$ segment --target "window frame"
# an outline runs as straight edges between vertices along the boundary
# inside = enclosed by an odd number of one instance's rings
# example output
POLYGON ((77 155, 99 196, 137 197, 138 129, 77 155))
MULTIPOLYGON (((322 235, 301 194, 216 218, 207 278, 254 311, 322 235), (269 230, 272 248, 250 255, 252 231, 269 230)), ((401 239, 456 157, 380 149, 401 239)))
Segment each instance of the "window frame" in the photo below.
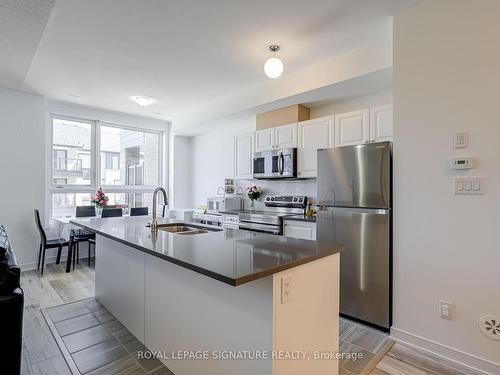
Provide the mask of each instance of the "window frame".
MULTIPOLYGON (((101 181, 101 163, 100 130, 101 126, 121 129, 158 135, 159 144, 158 155, 158 184, 161 185, 163 178, 163 143, 162 141, 163 135, 162 131, 146 129, 115 123, 105 121, 101 121, 98 123, 97 140, 97 145, 98 149, 96 151, 98 159, 99 159, 97 165, 99 167, 97 171, 97 177, 96 181, 101 181)), ((106 192, 125 192, 130 191, 139 192, 144 191, 149 192, 149 191, 153 192, 158 185, 99 185, 106 192)))
MULTIPOLYGON (((50 119, 50 148, 51 152, 50 171, 50 183, 49 189, 65 189, 68 187, 76 189, 76 190, 93 188, 96 184, 97 167, 95 154, 93 152, 96 148, 96 132, 97 122, 92 120, 85 119, 61 115, 51 114, 50 119), (54 140, 54 120, 72 121, 91 125, 91 133, 90 154, 91 158, 90 163, 91 167, 90 180, 90 184, 85 185, 83 184, 78 184, 64 185, 54 184, 54 170, 53 166, 54 140)), ((68 156, 66 153, 66 164, 68 161, 68 156)))
POLYGON ((47 190, 48 194, 48 217, 49 221, 53 220, 52 212, 53 194, 70 193, 86 193, 93 194, 101 187, 106 193, 152 193, 157 186, 155 185, 100 185, 101 177, 101 145, 100 132, 101 126, 109 127, 113 127, 121 129, 154 134, 158 135, 158 185, 161 186, 164 180, 164 166, 165 144, 164 139, 165 135, 164 131, 117 123, 106 121, 94 120, 78 117, 50 113, 50 138, 49 142, 50 152, 50 157, 47 161, 48 165, 50 179, 47 190), (91 125, 91 148, 90 152, 91 174, 91 185, 86 185, 75 184, 69 185, 64 185, 54 184, 53 154, 54 146, 54 119, 56 119, 86 123, 91 125))

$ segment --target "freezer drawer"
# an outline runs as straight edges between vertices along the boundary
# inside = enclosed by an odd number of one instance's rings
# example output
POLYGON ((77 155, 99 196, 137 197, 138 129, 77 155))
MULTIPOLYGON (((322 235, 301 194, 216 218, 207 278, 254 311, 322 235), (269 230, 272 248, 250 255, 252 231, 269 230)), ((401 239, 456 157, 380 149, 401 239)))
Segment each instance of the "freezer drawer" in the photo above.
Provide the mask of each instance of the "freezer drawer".
POLYGON ((341 254, 341 279, 340 312, 348 316, 388 329, 391 324, 391 274, 390 270, 391 266, 390 241, 391 211, 382 209, 355 209, 331 208, 327 211, 319 212, 317 216, 317 240, 346 245, 345 249, 341 254))

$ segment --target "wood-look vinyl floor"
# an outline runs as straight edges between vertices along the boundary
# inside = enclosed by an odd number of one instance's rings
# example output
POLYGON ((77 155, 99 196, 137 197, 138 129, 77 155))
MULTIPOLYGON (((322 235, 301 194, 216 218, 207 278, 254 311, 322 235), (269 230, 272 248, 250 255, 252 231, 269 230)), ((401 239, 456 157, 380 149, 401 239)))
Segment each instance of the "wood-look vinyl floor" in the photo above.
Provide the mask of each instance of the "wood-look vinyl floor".
MULTIPOLYGON (((64 265, 48 264, 42 277, 37 270, 22 272, 21 283, 25 296, 22 366, 21 374, 26 375, 71 375, 71 372, 40 310, 67 303, 94 297, 94 288, 95 282, 94 269, 82 263, 69 273, 65 273, 64 265)), ((365 362, 341 361, 339 375, 365 375, 368 363, 372 375, 478 375, 478 373, 438 358, 402 345, 396 344, 376 363, 379 358, 376 353, 383 354, 388 345, 387 336, 377 331, 345 319, 340 320, 341 350, 366 353, 365 362)), ((113 369, 122 368, 121 374, 133 374, 133 365, 125 360, 119 359, 102 369, 104 373, 117 373, 113 369)), ((66 344, 74 351, 86 340, 95 338, 70 336, 66 344)), ((85 326, 90 324, 89 328, 92 328, 92 322, 76 322, 85 326)), ((105 321, 108 316, 97 316, 97 320, 105 321)), ((105 332, 91 332, 98 336, 105 332)), ((58 316, 52 318, 56 321, 58 316)))

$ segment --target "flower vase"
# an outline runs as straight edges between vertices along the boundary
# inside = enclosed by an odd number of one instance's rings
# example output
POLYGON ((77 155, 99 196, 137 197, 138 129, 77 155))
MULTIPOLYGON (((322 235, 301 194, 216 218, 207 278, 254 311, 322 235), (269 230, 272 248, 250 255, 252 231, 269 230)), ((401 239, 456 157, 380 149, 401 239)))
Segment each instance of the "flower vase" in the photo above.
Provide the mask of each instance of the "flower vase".
POLYGON ((103 209, 103 207, 101 206, 96 206, 96 215, 99 217, 101 217, 103 209))
POLYGON ((254 208, 254 199, 250 199, 250 208, 254 208))

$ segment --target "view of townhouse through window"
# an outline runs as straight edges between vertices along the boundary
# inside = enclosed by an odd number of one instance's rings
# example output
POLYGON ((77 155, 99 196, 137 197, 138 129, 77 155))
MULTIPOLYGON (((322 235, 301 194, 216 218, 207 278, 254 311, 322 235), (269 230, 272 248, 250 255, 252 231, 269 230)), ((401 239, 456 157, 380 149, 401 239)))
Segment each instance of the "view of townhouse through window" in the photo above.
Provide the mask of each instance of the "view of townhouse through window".
POLYGON ((108 204, 123 207, 125 214, 130 207, 151 207, 151 191, 160 183, 161 153, 161 133, 92 121, 54 117, 52 129, 52 177, 50 198, 52 204, 51 217, 72 216, 77 205, 91 205, 91 196, 101 186, 109 198, 108 204))

